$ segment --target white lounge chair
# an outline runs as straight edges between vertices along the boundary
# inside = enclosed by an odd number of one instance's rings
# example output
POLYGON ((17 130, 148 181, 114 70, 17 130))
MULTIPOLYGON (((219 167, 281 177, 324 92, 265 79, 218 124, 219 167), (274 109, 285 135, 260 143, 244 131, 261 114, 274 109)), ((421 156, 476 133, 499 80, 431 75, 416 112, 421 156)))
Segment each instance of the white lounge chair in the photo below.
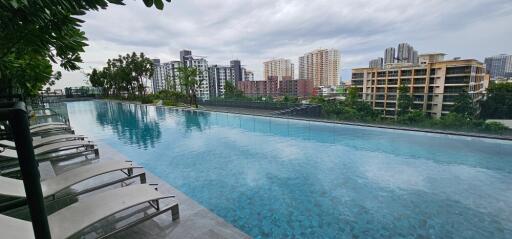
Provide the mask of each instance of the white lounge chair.
MULTIPOLYGON (((79 142, 74 142, 60 142, 59 143, 42 146, 34 150, 35 155, 37 161, 41 162, 48 161, 60 161, 77 158, 83 156, 87 157, 93 154, 96 159, 99 155, 99 151, 97 147, 93 144, 89 142, 85 141, 79 142)), ((16 150, 5 148, 0 154, 0 175, 17 171, 18 167, 18 159, 16 150)))
MULTIPOLYGON (((83 166, 70 170, 51 178, 41 181, 41 186, 44 199, 50 197, 53 199, 57 199, 56 195, 66 189, 74 185, 97 176, 103 175, 108 173, 120 171, 124 173, 127 177, 133 178, 133 169, 142 167, 133 165, 131 161, 108 160, 83 166)), ((22 180, 5 177, 0 176, 0 195, 18 198, 26 198, 23 182, 22 180)), ((141 183, 145 183, 145 178, 141 178, 141 183)), ((109 183, 109 185, 116 184, 114 183, 109 183)), ((92 191, 88 189, 87 191, 92 191)))
MULTIPOLYGON (((76 141, 68 141, 49 144, 34 149, 34 154, 38 157, 44 156, 48 154, 57 153, 72 150, 77 150, 82 149, 87 150, 94 149, 96 145, 90 141, 74 140, 76 141)), ((17 159, 17 152, 13 149, 5 148, 5 150, 0 153, 0 161, 2 158, 11 159, 17 159)))
POLYGON ((64 131, 69 132, 67 131, 72 131, 71 127, 68 125, 45 125, 47 126, 38 127, 30 130, 31 134, 42 134, 55 131, 64 131))
MULTIPOLYGON (((34 149, 43 146, 55 143, 69 141, 81 140, 85 140, 87 138, 86 137, 82 135, 67 134, 63 134, 61 135, 54 135, 49 137, 41 138, 35 138, 33 141, 33 145, 34 149)), ((15 144, 13 141, 5 140, 0 140, 0 147, 10 148, 11 149, 15 149, 15 144)))
POLYGON ((50 126, 70 126, 66 124, 61 122, 49 122, 47 123, 43 123, 32 125, 28 128, 30 128, 30 130, 36 129, 41 127, 50 126))
MULTIPOLYGON (((179 219, 179 209, 178 202, 174 199, 164 208, 160 208, 160 200, 175 197, 161 194, 151 186, 144 184, 139 184, 106 191, 83 199, 48 216, 48 221, 52 239, 59 239, 68 238, 76 235, 90 226, 108 217, 139 205, 149 203, 156 211, 145 215, 143 217, 118 228, 104 236, 108 236, 123 230, 127 229, 166 212, 170 210, 172 213, 172 219, 175 220, 179 219)), ((34 238, 34 236, 31 222, 6 216, 0 214, 0 231, 5 238, 20 239, 34 238)))

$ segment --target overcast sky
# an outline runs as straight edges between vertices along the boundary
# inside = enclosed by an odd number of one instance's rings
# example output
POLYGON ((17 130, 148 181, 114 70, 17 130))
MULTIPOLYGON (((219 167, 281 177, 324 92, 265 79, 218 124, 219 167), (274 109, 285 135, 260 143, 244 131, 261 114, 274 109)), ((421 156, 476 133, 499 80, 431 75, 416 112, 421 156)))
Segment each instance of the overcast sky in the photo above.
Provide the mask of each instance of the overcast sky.
POLYGON ((191 49, 194 55, 206 56, 210 64, 228 65, 231 59, 240 59, 247 69, 254 71, 257 81, 262 77, 263 61, 274 58, 290 58, 295 64, 297 73, 298 57, 309 51, 319 48, 334 48, 340 50, 343 81, 350 80, 350 69, 356 67, 366 67, 370 59, 383 56, 384 49, 407 41, 421 53, 434 52, 445 52, 450 57, 474 58, 483 61, 484 57, 503 53, 512 54, 512 0, 297 0, 174 0, 166 5, 163 11, 145 7, 142 0, 126 0, 127 6, 111 6, 99 12, 90 12, 81 18, 87 22, 82 25, 90 44, 83 56, 82 70, 75 72, 63 72, 63 80, 57 84, 57 88, 84 85, 86 78, 83 73, 91 71, 92 67, 101 68, 108 58, 134 51, 143 52, 151 58, 160 58, 163 62, 178 59, 180 49, 191 49))

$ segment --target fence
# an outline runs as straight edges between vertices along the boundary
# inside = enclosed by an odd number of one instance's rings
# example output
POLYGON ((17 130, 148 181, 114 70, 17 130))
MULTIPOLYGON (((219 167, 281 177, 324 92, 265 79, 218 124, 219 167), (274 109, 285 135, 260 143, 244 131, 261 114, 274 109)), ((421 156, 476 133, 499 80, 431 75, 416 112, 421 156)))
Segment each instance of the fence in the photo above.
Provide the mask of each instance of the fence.
POLYGON ((280 102, 254 101, 239 100, 221 99, 211 99, 209 100, 198 100, 199 105, 214 106, 230 107, 247 108, 261 109, 272 110, 280 110, 303 106, 299 103, 280 102))

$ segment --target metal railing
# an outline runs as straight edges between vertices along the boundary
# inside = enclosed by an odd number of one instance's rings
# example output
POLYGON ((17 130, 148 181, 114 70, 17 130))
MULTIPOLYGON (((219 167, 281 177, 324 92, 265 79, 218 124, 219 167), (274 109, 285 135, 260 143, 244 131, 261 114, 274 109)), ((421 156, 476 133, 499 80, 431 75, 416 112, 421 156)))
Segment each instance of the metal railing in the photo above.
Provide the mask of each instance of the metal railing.
POLYGON ((302 106, 302 104, 298 103, 280 102, 264 101, 260 101, 240 99, 212 99, 208 100, 198 100, 199 105, 220 106, 228 107, 251 108, 262 109, 275 110, 280 110, 285 109, 302 106))

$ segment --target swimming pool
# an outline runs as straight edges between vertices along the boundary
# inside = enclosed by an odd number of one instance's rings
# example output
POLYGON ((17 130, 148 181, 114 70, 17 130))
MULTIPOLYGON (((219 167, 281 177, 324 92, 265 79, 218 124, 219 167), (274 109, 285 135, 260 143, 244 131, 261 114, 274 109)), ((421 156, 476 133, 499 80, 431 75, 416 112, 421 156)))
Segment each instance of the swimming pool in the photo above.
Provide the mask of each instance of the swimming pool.
POLYGON ((67 103, 71 123, 78 133, 85 134, 114 148, 248 234, 256 238, 500 238, 512 238, 512 146, 510 142, 379 129, 219 113, 186 111, 157 107, 99 101, 67 103))

